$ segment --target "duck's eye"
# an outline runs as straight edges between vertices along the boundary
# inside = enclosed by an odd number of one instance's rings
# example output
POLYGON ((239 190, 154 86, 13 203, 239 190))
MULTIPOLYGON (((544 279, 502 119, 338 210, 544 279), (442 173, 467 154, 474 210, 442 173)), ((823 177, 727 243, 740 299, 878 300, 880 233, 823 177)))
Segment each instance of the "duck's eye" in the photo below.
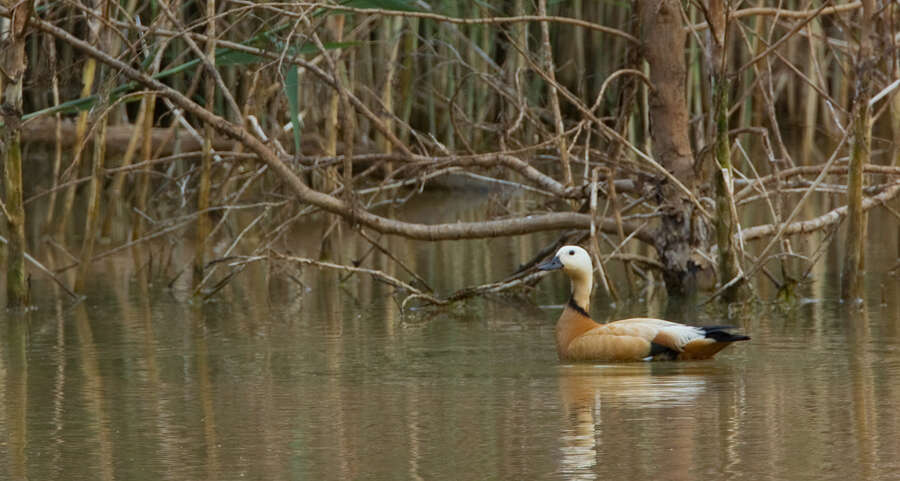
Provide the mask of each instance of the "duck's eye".
POLYGON ((570 250, 569 253, 570 256, 575 255, 575 251, 574 250, 570 250))

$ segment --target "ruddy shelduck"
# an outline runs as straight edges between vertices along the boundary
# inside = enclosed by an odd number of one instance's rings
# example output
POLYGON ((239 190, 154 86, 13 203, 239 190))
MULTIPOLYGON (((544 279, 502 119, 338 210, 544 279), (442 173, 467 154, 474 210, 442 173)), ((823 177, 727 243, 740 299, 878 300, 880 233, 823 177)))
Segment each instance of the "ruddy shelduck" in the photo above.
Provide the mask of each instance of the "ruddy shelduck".
POLYGON ((709 359, 733 342, 749 340, 748 336, 730 333, 731 326, 708 326, 696 327, 654 318, 634 318, 599 324, 592 320, 588 312, 592 285, 593 268, 590 256, 586 250, 577 246, 563 246, 552 259, 538 266, 539 270, 551 270, 562 269, 570 278, 572 285, 572 295, 556 325, 556 338, 558 357, 564 361, 616 361, 709 359))

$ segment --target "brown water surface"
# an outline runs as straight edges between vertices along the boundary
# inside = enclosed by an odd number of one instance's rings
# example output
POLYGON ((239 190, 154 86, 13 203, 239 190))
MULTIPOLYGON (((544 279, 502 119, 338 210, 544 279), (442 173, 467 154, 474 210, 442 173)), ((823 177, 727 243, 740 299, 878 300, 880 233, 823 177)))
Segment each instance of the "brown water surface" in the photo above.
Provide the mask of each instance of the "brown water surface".
MULTIPOLYGON (((0 479, 66 480, 327 479, 593 479, 896 480, 900 463, 900 280, 884 271, 896 260, 893 248, 871 250, 869 280, 870 296, 857 311, 835 300, 834 252, 824 261, 806 300, 734 310, 730 320, 722 309, 697 310, 687 322, 736 325, 754 338, 707 362, 568 365, 557 362, 552 335, 558 308, 537 306, 559 304, 569 287, 561 275, 545 280, 530 297, 480 300, 442 310, 420 310, 402 317, 390 288, 362 276, 343 281, 335 273, 303 270, 304 287, 267 274, 262 265, 244 272, 208 303, 196 304, 182 287, 142 283, 126 264, 114 259, 100 263, 86 300, 74 305, 44 279, 34 277, 36 309, 24 315, 4 313, 0 339, 0 479)), ((503 239, 486 242, 413 244, 397 241, 389 246, 415 260, 414 267, 441 292, 503 277, 542 244, 534 240, 503 239)), ((597 319, 660 313, 659 296, 612 307, 598 295, 594 308, 597 319)))

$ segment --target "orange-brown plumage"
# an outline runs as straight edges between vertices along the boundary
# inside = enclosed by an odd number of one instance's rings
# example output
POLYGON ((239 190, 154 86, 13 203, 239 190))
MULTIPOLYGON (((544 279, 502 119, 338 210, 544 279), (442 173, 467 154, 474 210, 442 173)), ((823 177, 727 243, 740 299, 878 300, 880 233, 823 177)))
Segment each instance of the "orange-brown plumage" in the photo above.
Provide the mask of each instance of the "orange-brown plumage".
POLYGON ((708 359, 735 341, 750 340, 747 336, 731 334, 725 326, 697 327, 654 318, 636 318, 621 320, 605 324, 598 324, 589 317, 588 310, 592 279, 592 267, 589 255, 582 248, 575 246, 564 246, 551 261, 538 267, 543 270, 563 269, 572 280, 573 294, 556 325, 556 342, 559 359, 569 361, 633 361, 649 359, 681 360, 708 359))

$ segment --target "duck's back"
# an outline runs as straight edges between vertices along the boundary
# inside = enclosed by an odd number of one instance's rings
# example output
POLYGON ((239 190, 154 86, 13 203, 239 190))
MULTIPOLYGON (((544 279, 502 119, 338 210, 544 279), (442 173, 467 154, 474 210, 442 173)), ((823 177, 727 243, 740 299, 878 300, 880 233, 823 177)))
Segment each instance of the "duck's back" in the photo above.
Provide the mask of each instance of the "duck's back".
POLYGON ((557 348, 560 359, 572 361, 636 361, 650 358, 664 360, 709 359, 733 341, 750 339, 745 336, 731 335, 722 326, 696 327, 654 318, 639 318, 627 319, 601 325, 591 320, 586 313, 575 308, 567 307, 557 326, 557 348))

